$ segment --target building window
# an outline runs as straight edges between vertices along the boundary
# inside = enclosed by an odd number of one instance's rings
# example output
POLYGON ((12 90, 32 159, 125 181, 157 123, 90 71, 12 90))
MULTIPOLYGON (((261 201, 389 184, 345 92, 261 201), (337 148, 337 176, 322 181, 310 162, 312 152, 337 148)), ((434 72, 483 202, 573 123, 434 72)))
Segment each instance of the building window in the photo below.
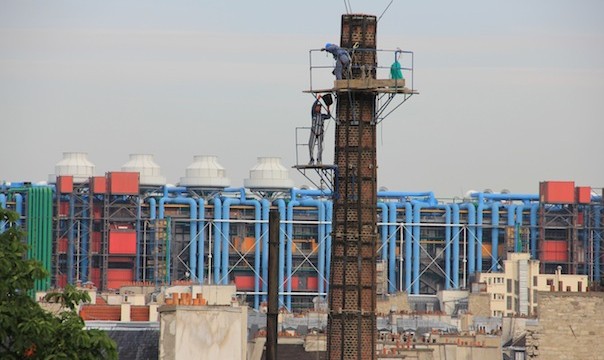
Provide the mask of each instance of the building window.
POLYGON ((582 283, 580 280, 577 284, 578 290, 578 292, 582 292, 582 283))
POLYGON ((507 293, 512 293, 512 279, 507 279, 507 293))
POLYGON ((546 282, 547 286, 553 286, 553 279, 547 279, 546 282))
POLYGON ((533 276, 533 286, 536 287, 538 286, 538 278, 537 276, 533 276))
POLYGON ((512 308, 512 298, 511 296, 507 296, 507 310, 511 310, 512 308))
POLYGON ((566 291, 569 292, 571 291, 571 286, 566 286, 566 291))
POLYGON ((537 290, 533 290, 533 302, 536 303, 537 303, 537 290))
POLYGON ((560 281, 558 283, 558 291, 562 292, 563 290, 563 283, 564 282, 560 281))

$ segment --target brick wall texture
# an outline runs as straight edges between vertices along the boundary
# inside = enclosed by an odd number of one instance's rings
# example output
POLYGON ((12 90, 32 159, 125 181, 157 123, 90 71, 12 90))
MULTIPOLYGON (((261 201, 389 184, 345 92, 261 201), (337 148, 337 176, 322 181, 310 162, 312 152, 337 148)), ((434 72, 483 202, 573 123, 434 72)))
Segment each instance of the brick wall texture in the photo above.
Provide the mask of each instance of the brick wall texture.
POLYGON ((538 325, 533 327, 527 327, 527 338, 526 349, 527 359, 551 360, 604 359, 604 293, 546 292, 538 292, 538 325))
MULTIPOLYGON (((376 129, 374 118, 376 97, 374 93, 355 91, 337 93, 337 123, 335 131, 335 163, 338 169, 336 177, 337 187, 334 198, 334 206, 329 303, 330 309, 328 320, 328 351, 330 359, 375 359, 376 329, 376 272, 377 212, 376 129)), ((351 49, 357 42, 359 49, 375 49, 376 17, 367 15, 342 15, 341 47, 351 49)), ((362 66, 366 69, 375 68, 375 51, 353 52, 352 59, 352 78, 359 78, 363 74, 358 69, 362 66)))

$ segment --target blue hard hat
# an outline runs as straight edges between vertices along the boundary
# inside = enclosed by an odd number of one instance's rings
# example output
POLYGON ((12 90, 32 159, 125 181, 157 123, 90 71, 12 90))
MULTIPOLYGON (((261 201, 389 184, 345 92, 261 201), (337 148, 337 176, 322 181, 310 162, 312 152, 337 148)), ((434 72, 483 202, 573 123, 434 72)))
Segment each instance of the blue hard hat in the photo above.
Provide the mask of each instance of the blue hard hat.
POLYGON ((326 43, 325 48, 329 47, 333 44, 330 43, 326 43))

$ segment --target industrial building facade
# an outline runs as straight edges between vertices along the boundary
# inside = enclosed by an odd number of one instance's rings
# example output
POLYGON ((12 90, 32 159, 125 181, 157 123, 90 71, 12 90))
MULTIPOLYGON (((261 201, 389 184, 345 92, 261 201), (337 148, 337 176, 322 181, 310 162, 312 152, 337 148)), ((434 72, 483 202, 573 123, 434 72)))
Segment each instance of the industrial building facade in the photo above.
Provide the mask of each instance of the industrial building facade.
MULTIPOLYGON (((333 205, 327 190, 287 188, 287 169, 277 166, 271 179, 275 191, 256 188, 230 188, 225 186, 224 169, 214 166, 216 158, 201 157, 195 161, 182 184, 191 179, 196 171, 214 179, 205 184, 174 187, 146 183, 149 170, 141 167, 136 171, 115 171, 100 177, 72 166, 60 170, 71 171, 71 175, 58 172, 52 184, 4 183, 0 189, 0 206, 18 213, 30 247, 30 257, 39 259, 51 274, 50 280, 36 284, 37 290, 63 286, 68 283, 91 282, 101 290, 110 290, 135 281, 144 281, 162 285, 178 280, 190 280, 207 284, 235 284, 239 294, 246 297, 251 306, 257 308, 266 298, 267 283, 268 211, 277 208, 281 214, 279 266, 280 305, 291 310, 312 307, 315 296, 325 297, 330 287, 333 205)), ((431 294, 440 289, 467 288, 479 272, 496 274, 501 273, 508 252, 525 252, 538 261, 541 274, 581 274, 587 276, 587 283, 580 283, 583 289, 601 282, 602 194, 576 186, 571 182, 549 182, 542 186, 558 187, 554 198, 544 193, 528 194, 474 193, 463 201, 448 203, 438 201, 432 192, 377 191, 376 196, 378 238, 375 257, 385 272, 377 276, 387 279, 387 293, 402 291, 412 294, 431 294)), ((255 185, 263 170, 257 173, 251 171, 249 180, 255 185)), ((1 231, 11 224, 1 224, 1 231)))

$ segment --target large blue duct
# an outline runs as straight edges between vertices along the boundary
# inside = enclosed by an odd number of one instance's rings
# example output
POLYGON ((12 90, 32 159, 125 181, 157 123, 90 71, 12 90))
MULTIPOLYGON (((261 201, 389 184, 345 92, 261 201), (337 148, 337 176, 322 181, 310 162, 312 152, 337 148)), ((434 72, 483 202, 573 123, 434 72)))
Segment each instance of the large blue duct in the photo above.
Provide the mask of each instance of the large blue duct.
MULTIPOLYGON (((383 202, 378 202, 377 205, 381 212, 381 222, 384 223, 380 226, 381 252, 381 258, 384 262, 388 259, 388 245, 387 240, 388 230, 388 224, 389 220, 388 215, 388 205, 383 202)), ((328 219, 331 221, 331 218, 328 219)))
MULTIPOLYGON (((448 273, 452 273, 452 287, 455 289, 459 288, 459 262, 460 244, 459 240, 460 226, 460 213, 459 204, 453 203, 448 206, 450 206, 453 218, 452 221, 452 226, 451 230, 453 234, 452 239, 453 255, 451 260, 449 254, 449 259, 447 259, 447 251, 445 254, 447 268, 452 266, 452 270, 448 273)), ((449 283, 449 278, 447 278, 447 286, 449 283)), ((447 229, 451 228, 448 225, 447 229)), ((451 237, 451 234, 448 236, 451 237)))
POLYGON ((219 196, 215 196, 213 200, 214 210, 214 224, 213 222, 214 229, 213 231, 215 244, 214 245, 213 259, 214 263, 214 283, 219 285, 220 281, 221 254, 222 240, 222 229, 221 225, 222 213, 222 202, 219 196))
POLYGON ((267 301, 268 283, 268 258, 269 236, 269 217, 271 204, 269 200, 265 199, 261 199, 262 213, 261 239, 262 245, 262 275, 262 290, 263 294, 262 299, 263 302, 267 301))
MULTIPOLYGON (((0 194, 0 206, 2 209, 6 209, 6 195, 4 194, 0 194)), ((4 232, 6 227, 6 224, 4 220, 3 220, 1 221, 0 222, 0 234, 4 232)))
MULTIPOLYGON (((475 264, 476 242, 476 209, 473 203, 462 203, 458 208, 467 210, 468 216, 468 222, 467 257, 466 261, 468 266, 468 272, 471 277, 475 271, 475 264)), ((465 263, 464 266, 465 269, 465 263)))
POLYGON ((198 233, 198 237, 197 241, 198 245, 197 254, 198 258, 197 262, 198 266, 197 271, 197 278, 201 284, 204 282, 205 260, 204 256, 205 252, 205 200, 202 198, 198 198, 198 223, 197 227, 198 233))
POLYGON ((159 202, 159 219, 164 219, 165 205, 166 203, 181 204, 189 205, 190 210, 189 213, 190 217, 189 222, 190 227, 189 254, 189 261, 190 275, 193 281, 197 279, 197 250, 198 246, 197 241, 197 224, 198 218, 197 213, 197 204, 193 198, 179 196, 177 197, 168 197, 168 191, 172 192, 173 189, 175 193, 185 188, 171 188, 167 191, 168 187, 164 187, 164 197, 161 198, 159 202))
MULTIPOLYGON (((283 284, 284 286, 285 260, 285 245, 286 221, 292 221, 286 217, 286 207, 284 199, 278 199, 274 202, 277 204, 280 216, 279 239, 279 270, 278 274, 279 290, 278 288, 279 296, 279 304, 284 306, 285 305, 283 293, 284 291, 283 284)), ((268 269, 268 263, 267 266, 268 269)))
POLYGON ((333 202, 329 200, 324 201, 325 211, 325 217, 326 221, 325 228, 326 241, 325 252, 325 276, 327 280, 325 291, 328 292, 330 283, 329 283, 331 267, 331 263, 332 233, 333 206, 333 202))

